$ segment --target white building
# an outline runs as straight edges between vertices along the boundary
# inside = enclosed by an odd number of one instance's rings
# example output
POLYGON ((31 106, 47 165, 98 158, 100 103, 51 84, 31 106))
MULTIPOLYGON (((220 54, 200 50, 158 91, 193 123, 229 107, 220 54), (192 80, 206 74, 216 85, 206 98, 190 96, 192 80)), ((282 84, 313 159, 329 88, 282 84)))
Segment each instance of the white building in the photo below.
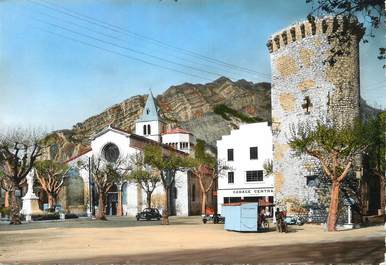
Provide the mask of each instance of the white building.
POLYGON ((192 133, 189 132, 181 128, 173 128, 175 129, 168 130, 162 133, 162 143, 170 146, 176 149, 184 152, 189 153, 193 152, 193 149, 196 143, 196 140, 192 133))
MULTIPOLYGON (((242 124, 239 129, 231 131, 230 135, 226 135, 217 141, 217 146, 218 160, 223 161, 229 168, 218 178, 218 213, 221 213, 222 205, 229 203, 252 202, 259 202, 259 205, 263 206, 272 204, 274 199, 274 179, 272 175, 266 176, 262 165, 267 161, 272 160, 272 135, 271 128, 266 121, 261 123, 242 124)), ((269 207, 270 212, 273 207, 269 207)))
MULTIPOLYGON (((136 121, 135 134, 124 131, 110 126, 93 136, 91 140, 91 148, 84 153, 69 160, 68 163, 74 165, 80 160, 87 162, 92 157, 100 157, 110 162, 114 162, 119 158, 126 158, 138 152, 142 152, 144 147, 148 144, 157 144, 161 146, 165 152, 174 152, 179 155, 187 155, 196 142, 194 137, 191 133, 179 128, 164 132, 165 123, 161 118, 159 114, 159 109, 152 94, 149 94, 142 116, 136 121), (166 144, 162 142, 165 138, 166 144)), ((122 183, 116 183, 110 190, 107 195, 106 212, 109 215, 124 215, 133 216, 146 207, 146 194, 137 184, 126 181, 122 183)), ((192 213, 192 207, 197 204, 196 199, 195 191, 188 186, 194 182, 191 177, 189 172, 177 172, 173 189, 170 195, 170 205, 169 207, 171 214, 182 215, 188 215, 192 213)), ((96 202, 96 192, 90 183, 90 175, 87 169, 82 169, 77 171, 74 175, 79 177, 83 180, 84 188, 84 204, 87 205, 87 211, 91 211, 90 204, 90 200, 94 206, 96 202)), ((157 197, 161 200, 164 192, 161 182, 152 195, 153 198, 157 197)), ((83 211, 67 205, 66 208, 71 211, 79 213, 83 211)))

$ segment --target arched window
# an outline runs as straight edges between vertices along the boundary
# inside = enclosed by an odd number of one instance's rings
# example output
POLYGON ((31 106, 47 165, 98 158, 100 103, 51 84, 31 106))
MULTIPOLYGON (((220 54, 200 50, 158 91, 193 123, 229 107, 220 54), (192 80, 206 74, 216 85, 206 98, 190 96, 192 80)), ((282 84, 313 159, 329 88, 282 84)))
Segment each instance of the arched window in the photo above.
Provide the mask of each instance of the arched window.
POLYGON ((146 109, 146 113, 147 115, 150 114, 150 110, 148 109, 146 109))
POLYGON ((151 128, 150 123, 148 126, 147 124, 147 129, 148 135, 151 135, 151 128))
POLYGON ((146 125, 143 125, 143 135, 146 135, 146 125))

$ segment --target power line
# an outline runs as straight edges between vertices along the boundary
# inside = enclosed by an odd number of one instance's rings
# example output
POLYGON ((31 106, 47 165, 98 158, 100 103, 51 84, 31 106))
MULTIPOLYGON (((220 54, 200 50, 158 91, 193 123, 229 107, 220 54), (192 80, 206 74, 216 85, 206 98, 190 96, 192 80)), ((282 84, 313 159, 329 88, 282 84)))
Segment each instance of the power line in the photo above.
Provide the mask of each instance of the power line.
MULTIPOLYGON (((65 20, 56 16, 39 11, 36 12, 42 15, 56 20, 60 20, 63 24, 63 22, 67 24, 75 26, 86 30, 100 35, 108 38, 127 43, 127 40, 108 34, 105 33, 77 23, 71 21, 65 20)), ((196 64, 203 67, 210 68, 214 68, 211 66, 206 64, 198 63, 194 61, 184 58, 172 54, 173 57, 182 61, 194 64, 196 64)), ((230 74, 233 75, 239 75, 227 69, 221 69, 215 66, 214 67, 218 69, 217 70, 225 71, 230 74)), ((136 50, 142 53, 146 53, 140 50, 136 50)), ((232 79, 238 79, 236 78, 235 78, 231 76, 232 79)), ((223 75, 221 74, 215 74, 218 75, 223 75)))
POLYGON ((81 40, 71 37, 55 32, 48 30, 40 28, 38 28, 39 30, 55 35, 65 38, 84 45, 92 47, 117 55, 133 60, 134 60, 150 65, 158 67, 164 69, 177 72, 180 73, 190 76, 202 79, 209 81, 211 81, 210 79, 194 74, 185 72, 177 69, 165 66, 155 63, 144 60, 143 59, 127 55, 110 49, 86 42, 86 41, 81 40))
POLYGON ((190 50, 174 46, 156 39, 145 36, 116 25, 88 16, 64 7, 44 0, 40 0, 41 2, 34 0, 29 0, 29 1, 44 7, 52 10, 83 21, 115 32, 120 33, 124 32, 143 40, 148 41, 156 45, 166 48, 172 49, 185 54, 208 62, 214 64, 219 64, 225 67, 232 68, 230 69, 266 76, 264 77, 270 78, 270 74, 263 73, 244 67, 239 66, 232 64, 213 58, 206 56, 190 50))
POLYGON ((112 42, 107 41, 91 36, 87 34, 78 32, 74 30, 61 26, 57 24, 45 21, 38 18, 33 18, 33 19, 45 24, 64 30, 80 36, 88 38, 96 41, 116 47, 122 49, 138 54, 146 56, 155 59, 180 66, 182 67, 189 68, 196 71, 202 72, 216 76, 221 76, 221 74, 201 69, 188 65, 183 64, 167 59, 136 50, 126 46, 122 46, 112 42))

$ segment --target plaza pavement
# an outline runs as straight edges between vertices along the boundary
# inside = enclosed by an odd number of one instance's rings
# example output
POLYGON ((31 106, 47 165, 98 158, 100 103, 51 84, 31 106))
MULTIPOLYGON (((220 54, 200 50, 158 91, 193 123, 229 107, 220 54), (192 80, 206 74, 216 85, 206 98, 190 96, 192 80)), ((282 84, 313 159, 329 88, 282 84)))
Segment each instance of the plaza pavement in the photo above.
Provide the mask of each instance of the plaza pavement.
POLYGON ((375 226, 352 230, 327 233, 318 225, 291 226, 288 234, 280 234, 274 231, 258 233, 243 233, 224 231, 222 224, 202 224, 200 217, 172 217, 170 226, 162 226, 159 221, 138 222, 132 218, 122 217, 115 217, 106 222, 84 219, 47 222, 37 222, 15 226, 0 224, 0 263, 49 264, 57 263, 76 264, 86 264, 161 263, 165 264, 220 263, 231 263, 292 262, 373 263, 383 260, 385 234, 382 226, 375 226))

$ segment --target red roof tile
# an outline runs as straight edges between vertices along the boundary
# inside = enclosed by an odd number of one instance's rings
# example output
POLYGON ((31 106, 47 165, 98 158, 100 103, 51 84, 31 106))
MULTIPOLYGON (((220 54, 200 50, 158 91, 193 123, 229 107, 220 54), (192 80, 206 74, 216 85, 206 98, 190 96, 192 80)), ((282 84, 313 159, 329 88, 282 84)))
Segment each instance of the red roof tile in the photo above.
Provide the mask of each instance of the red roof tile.
POLYGON ((178 128, 174 128, 166 131, 161 134, 179 134, 177 133, 182 134, 192 134, 186 130, 182 128, 176 127, 178 128))

